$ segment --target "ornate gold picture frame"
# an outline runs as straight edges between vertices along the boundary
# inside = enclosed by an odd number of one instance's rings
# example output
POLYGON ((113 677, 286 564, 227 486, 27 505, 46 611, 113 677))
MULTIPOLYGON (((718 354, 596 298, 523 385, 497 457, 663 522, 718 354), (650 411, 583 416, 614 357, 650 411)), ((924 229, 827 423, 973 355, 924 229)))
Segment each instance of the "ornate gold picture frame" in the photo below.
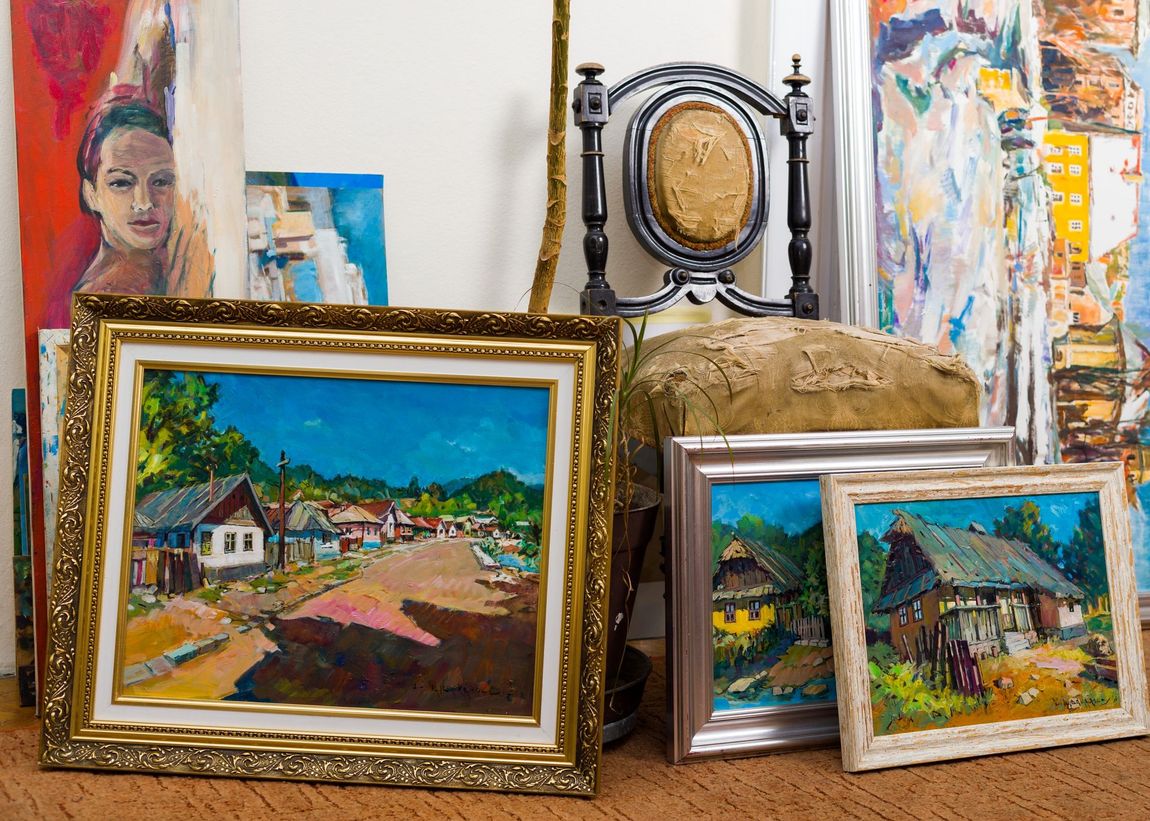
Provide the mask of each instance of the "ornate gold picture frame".
POLYGON ((1119 462, 1050 466, 822 476, 821 487, 843 766, 856 771, 1150 734, 1150 720, 1123 469, 1119 462))
POLYGON ((54 766, 591 795, 596 791, 600 751, 611 485, 610 408, 618 377, 618 325, 615 319, 92 295, 74 301, 72 343, 41 763, 54 766))

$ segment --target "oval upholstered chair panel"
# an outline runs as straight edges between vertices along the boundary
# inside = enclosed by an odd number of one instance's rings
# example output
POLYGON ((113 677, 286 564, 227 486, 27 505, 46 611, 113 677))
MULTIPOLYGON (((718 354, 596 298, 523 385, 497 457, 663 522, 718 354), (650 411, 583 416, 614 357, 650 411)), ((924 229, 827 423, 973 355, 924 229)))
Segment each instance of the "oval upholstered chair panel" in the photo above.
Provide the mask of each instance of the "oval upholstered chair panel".
POLYGON ((717 250, 734 242, 748 223, 756 193, 755 160, 748 137, 736 119, 726 110, 702 101, 691 101, 678 104, 661 116, 653 128, 648 142, 646 186, 650 208, 659 225, 676 242, 694 250, 717 250))
MULTIPOLYGON (((979 386, 973 373, 960 357, 941 354, 935 347, 873 331, 826 321, 806 321, 780 317, 734 319, 651 338, 644 343, 643 361, 634 381, 647 384, 663 434, 698 435, 935 428, 979 426, 979 386)), ((647 445, 655 445, 650 406, 639 401, 628 409, 627 429, 647 445)))

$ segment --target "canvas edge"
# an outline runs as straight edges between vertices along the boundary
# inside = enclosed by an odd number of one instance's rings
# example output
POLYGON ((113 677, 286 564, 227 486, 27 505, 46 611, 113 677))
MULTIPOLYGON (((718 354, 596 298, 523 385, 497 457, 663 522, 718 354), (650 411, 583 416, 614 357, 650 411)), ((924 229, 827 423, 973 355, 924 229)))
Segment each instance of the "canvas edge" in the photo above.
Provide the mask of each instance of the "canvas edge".
POLYGON ((1084 463, 1080 464, 979 469, 960 471, 915 471, 902 474, 860 474, 823 477, 824 528, 834 519, 826 535, 827 557, 833 631, 836 635, 836 675, 847 674, 839 706, 844 771, 854 772, 1144 735, 1150 733, 1150 716, 1146 702, 1146 682, 1133 577, 1133 558, 1128 518, 1117 512, 1125 509, 1125 484, 1119 463, 1084 463), (1118 600, 1115 637, 1121 653, 1119 692, 1123 707, 1083 714, 1053 716, 926 731, 926 738, 914 733, 875 738, 869 707, 870 695, 865 673, 865 642, 854 516, 855 503, 921 498, 924 492, 940 491, 934 498, 973 498, 997 495, 1025 495, 1028 478, 1035 483, 1029 492, 1099 492, 1104 509, 1110 507, 1109 521, 1104 511, 1104 534, 1109 586, 1118 581, 1117 597, 1111 589, 1112 617, 1118 600), (978 482, 963 493, 956 492, 955 480, 978 482))
POLYGON ((874 135, 871 87, 872 78, 867 0, 830 0, 830 35, 832 55, 833 107, 835 122, 835 160, 838 167, 838 195, 836 202, 841 318, 847 324, 877 327, 877 264, 875 198, 874 135))
POLYGON ((61 474, 58 554, 50 610, 49 652, 39 756, 41 766, 381 784, 593 796, 598 791, 602 746, 605 644, 614 470, 609 436, 611 403, 619 380, 620 324, 618 318, 224 300, 79 294, 73 297, 72 356, 64 431, 67 448, 61 474), (122 320, 313 330, 323 329, 481 337, 514 340, 590 342, 594 356, 588 375, 593 381, 582 398, 587 442, 586 522, 583 576, 573 594, 582 610, 578 636, 581 648, 577 683, 579 699, 573 730, 574 766, 436 758, 281 751, 203 747, 184 744, 108 742, 75 738, 75 710, 79 684, 76 677, 76 654, 80 651, 81 605, 95 598, 85 590, 84 545, 92 516, 105 492, 90 493, 89 478, 96 460, 92 453, 96 391, 106 357, 107 338, 101 323, 122 320))
MULTIPOLYGON (((828 461, 875 447, 888 454, 900 447, 928 451, 958 447, 985 448, 987 464, 1010 464, 1013 459, 1013 428, 1000 427, 829 432, 668 437, 664 443, 669 554, 666 613, 667 629, 667 760, 674 764, 703 760, 785 752, 834 744, 839 736, 835 704, 815 704, 713 718, 709 705, 710 679, 705 666, 688 664, 692 654, 700 655, 707 638, 688 639, 699 616, 689 605, 700 593, 690 580, 707 577, 706 562, 699 561, 687 543, 709 543, 710 522, 702 509, 709 511, 709 491, 714 483, 701 464, 709 455, 723 459, 781 459, 793 452, 821 451, 828 461), (772 716, 786 724, 806 724, 815 718, 829 720, 830 727, 790 733, 784 738, 753 737, 753 726, 772 716)), ((768 473, 756 471, 738 478, 748 481, 768 480, 768 473)), ((792 475, 780 461, 781 473, 776 478, 792 475)))

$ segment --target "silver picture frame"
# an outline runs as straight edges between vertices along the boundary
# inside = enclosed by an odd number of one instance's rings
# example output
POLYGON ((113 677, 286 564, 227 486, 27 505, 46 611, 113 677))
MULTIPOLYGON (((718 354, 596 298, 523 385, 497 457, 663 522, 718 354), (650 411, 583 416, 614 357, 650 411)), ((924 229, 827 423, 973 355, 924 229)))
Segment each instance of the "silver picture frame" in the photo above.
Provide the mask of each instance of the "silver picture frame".
POLYGON ((835 702, 715 710, 714 705, 714 647, 712 629, 713 558, 712 553, 712 491, 716 484, 805 480, 816 482, 825 474, 1007 466, 1014 463, 1013 429, 1004 427, 893 431, 875 431, 670 438, 665 441, 667 556, 667 698, 668 710, 667 757, 671 763, 789 751, 835 743, 840 735, 835 702))

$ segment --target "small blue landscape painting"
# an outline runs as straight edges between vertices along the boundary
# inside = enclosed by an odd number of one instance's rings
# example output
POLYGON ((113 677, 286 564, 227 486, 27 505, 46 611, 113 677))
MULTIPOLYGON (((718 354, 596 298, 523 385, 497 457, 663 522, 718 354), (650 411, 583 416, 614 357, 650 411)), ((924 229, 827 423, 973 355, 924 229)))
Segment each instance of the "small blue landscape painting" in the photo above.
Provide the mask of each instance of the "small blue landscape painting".
POLYGON ((141 384, 126 626, 120 651, 122 693, 136 697, 279 703, 515 716, 534 714, 541 568, 547 559, 544 517, 552 389, 545 387, 147 369, 141 384))
POLYGON ((384 235, 383 175, 365 174, 247 172, 248 253, 248 298, 281 301, 374 305, 388 305, 386 249, 384 235))
POLYGON ((856 505, 856 522, 875 735, 881 735, 1098 710, 1120 705, 1099 494, 1088 492, 856 505))
POLYGON ((714 710, 721 711, 834 701, 835 695, 819 485, 817 478, 797 480, 716 484, 712 485, 712 607, 714 710))

